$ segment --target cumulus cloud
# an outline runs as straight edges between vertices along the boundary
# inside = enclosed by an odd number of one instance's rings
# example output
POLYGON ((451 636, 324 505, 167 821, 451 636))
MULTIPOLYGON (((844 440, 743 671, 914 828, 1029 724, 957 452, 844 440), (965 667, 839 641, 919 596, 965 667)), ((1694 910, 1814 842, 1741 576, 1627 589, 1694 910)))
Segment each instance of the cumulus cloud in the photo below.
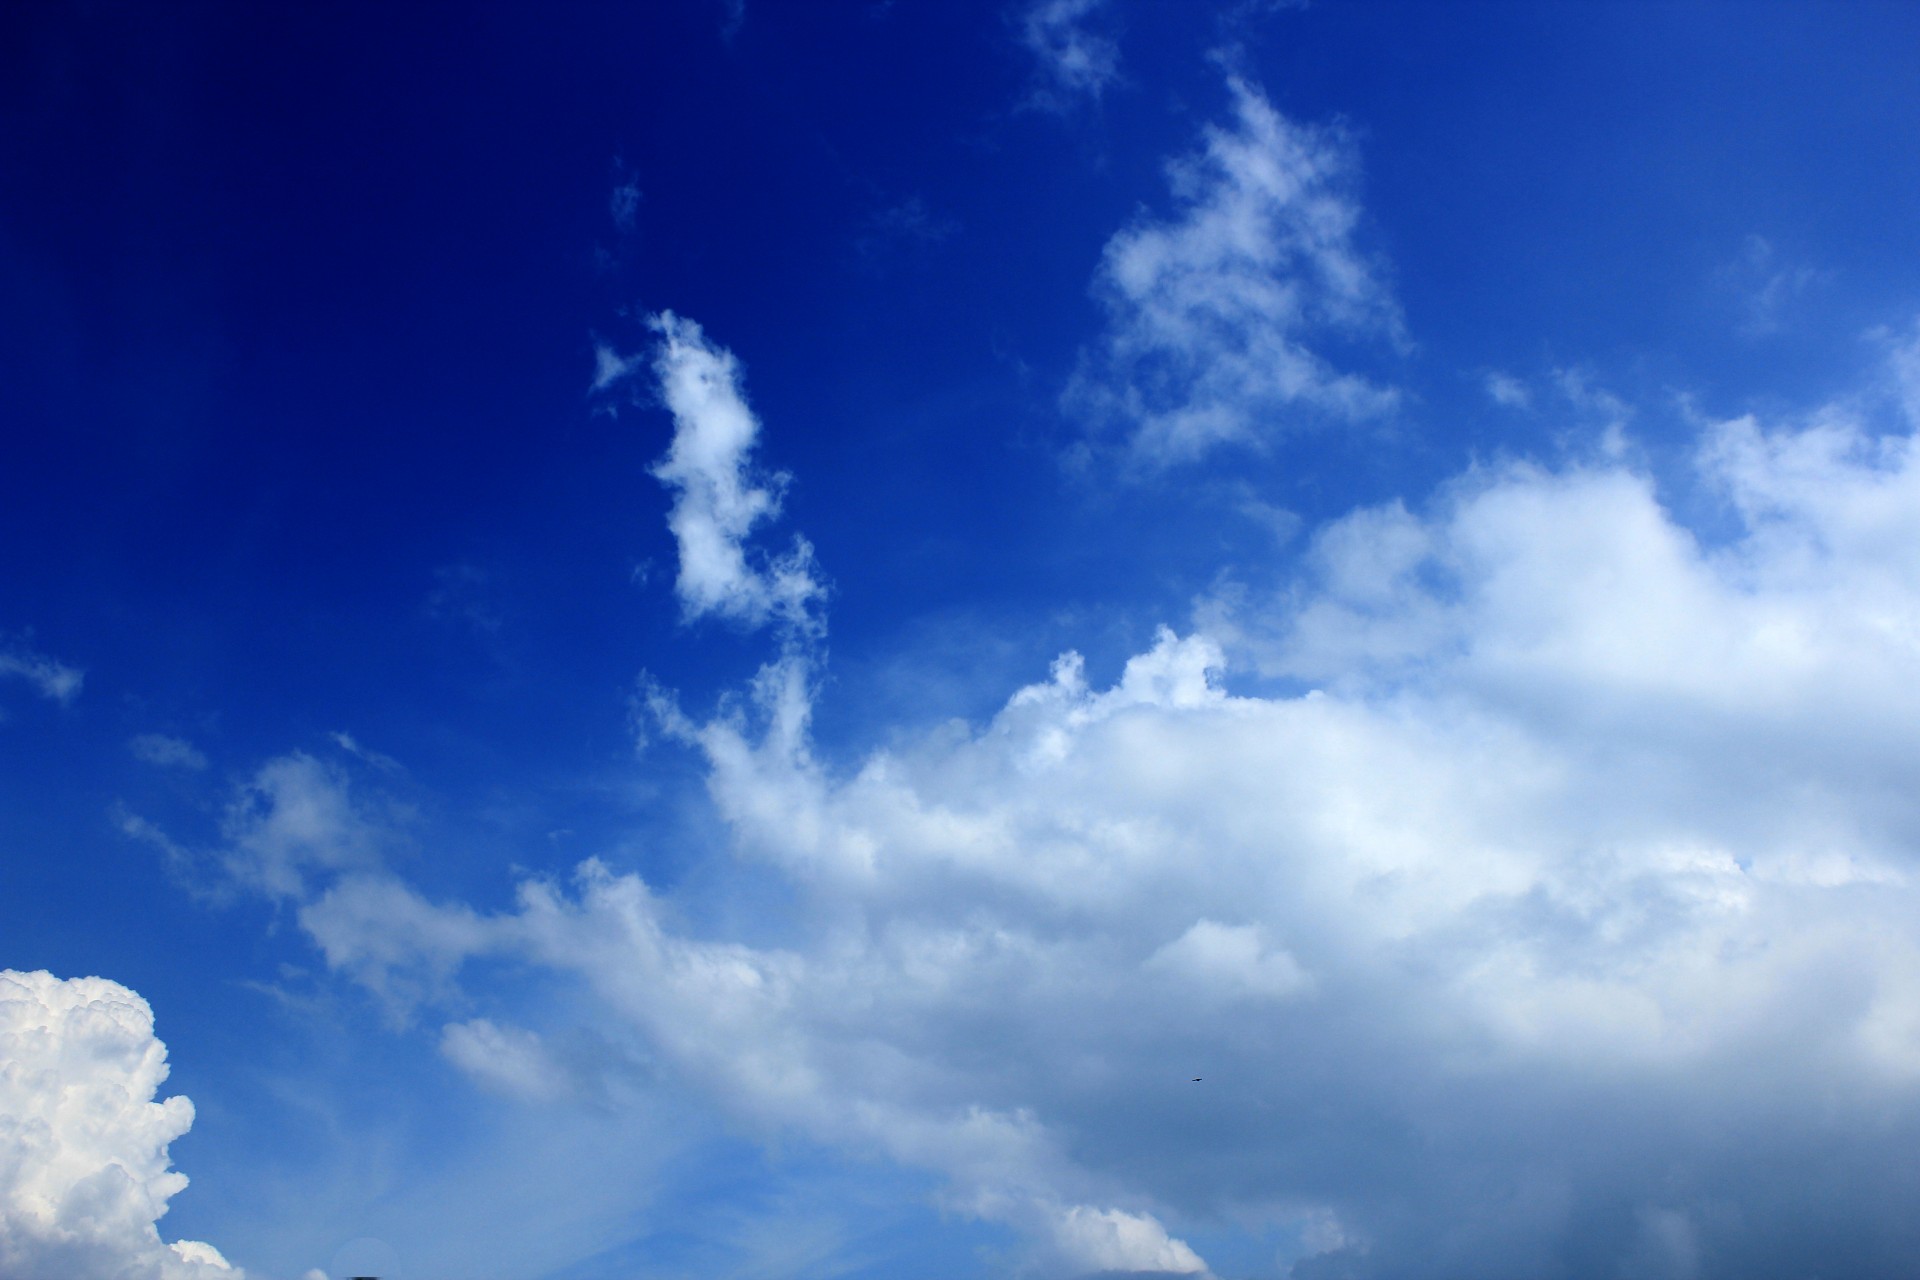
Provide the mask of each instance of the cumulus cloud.
POLYGON ((761 473, 752 461, 760 425, 745 401, 738 362, 730 352, 709 342, 698 324, 664 311, 651 320, 658 337, 651 365, 676 428, 667 454, 654 468, 654 475, 676 495, 667 521, 678 543, 679 563, 676 590, 689 620, 712 614, 754 627, 774 621, 802 633, 816 633, 823 625, 818 606, 824 594, 809 543, 798 537, 787 554, 771 557, 750 554, 747 543, 757 525, 778 516, 787 475, 761 473))
POLYGON ((444 1026, 441 1039, 441 1051, 446 1058, 486 1088, 510 1096, 534 1100, 550 1100, 562 1095, 568 1086, 564 1069, 556 1063, 538 1034, 524 1029, 500 1026, 483 1018, 444 1026))
MULTIPOLYGON (((701 721, 660 700, 662 726, 698 750, 739 859, 733 871, 670 894, 590 860, 569 886, 529 880, 503 913, 428 902, 401 882, 349 880, 302 916, 335 963, 371 983, 452 982, 473 958, 510 956, 560 974, 749 1130, 792 1133, 939 1174, 949 1208, 1015 1227, 1031 1275, 1204 1270, 1182 1228, 1226 1220, 1277 1233, 1295 1276, 1900 1275, 1917 1249, 1909 1155, 1920 1134, 1920 778, 1920 462, 1911 432, 1876 433, 1861 410, 1836 405, 1797 422, 1724 421, 1703 431, 1696 483, 1725 504, 1714 538, 1686 526, 1649 476, 1621 463, 1477 468, 1422 504, 1363 509, 1318 531, 1296 582, 1207 610, 1204 633, 1164 632, 1103 688, 1071 654, 982 725, 952 725, 878 750, 848 770, 817 758, 808 728, 817 682, 797 655, 770 664, 748 702, 701 721), (1286 692, 1228 691, 1233 668, 1283 679, 1286 692), (771 876, 789 904, 773 918, 749 907, 771 876)), ((538 1062, 535 1041, 466 1023, 447 1052, 538 1062)))
POLYGON ((1033 0, 1020 15, 1018 25, 1022 43, 1036 61, 1039 79, 1029 104, 1053 111, 1063 111, 1082 101, 1098 101, 1106 89, 1118 80, 1120 58, 1117 42, 1087 25, 1105 6, 1106 0, 1033 0))
POLYGON ((84 680, 84 672, 80 669, 54 659, 36 651, 23 638, 0 636, 0 678, 12 677, 25 681, 44 697, 64 704, 69 703, 78 695, 84 680))
POLYGON ((1382 414, 1397 404, 1397 393, 1356 374, 1341 372, 1311 345, 1325 334, 1399 339, 1401 327, 1397 306, 1376 267, 1354 242, 1359 215, 1349 149, 1337 134, 1295 124, 1274 110, 1256 87, 1236 77, 1229 80, 1236 110, 1231 126, 1207 128, 1202 149, 1168 167, 1178 211, 1168 218, 1144 218, 1108 241, 1093 289, 1108 314, 1105 341, 1086 351, 1064 398, 1066 408, 1099 430, 1119 430, 1136 460, 1156 465, 1190 460, 1223 443, 1263 444, 1315 420, 1358 420, 1382 414))
POLYGON ((156 1224, 188 1179, 170 1168, 168 1145, 191 1127, 194 1108, 184 1096, 154 1100, 168 1073, 165 1045, 155 1037, 151 1009, 139 995, 116 983, 95 977, 61 980, 46 972, 0 971, 0 1273, 12 1280, 232 1280, 241 1277, 212 1246, 194 1241, 163 1242, 156 1224))

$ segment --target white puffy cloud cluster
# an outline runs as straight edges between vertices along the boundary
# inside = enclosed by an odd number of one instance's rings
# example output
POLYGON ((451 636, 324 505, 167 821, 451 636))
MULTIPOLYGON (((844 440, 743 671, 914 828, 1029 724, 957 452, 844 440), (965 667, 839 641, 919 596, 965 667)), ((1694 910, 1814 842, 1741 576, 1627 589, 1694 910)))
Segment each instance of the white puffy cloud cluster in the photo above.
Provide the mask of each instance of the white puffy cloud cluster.
MULTIPOLYGON (((501 954, 574 976, 601 1007, 740 1121, 873 1153, 944 1176, 951 1206, 1021 1229, 1035 1273, 1201 1272, 1205 1262, 1165 1225, 1255 1224, 1298 1234, 1296 1276, 1896 1275, 1918 1248, 1910 1152, 1920 1130, 1920 564, 1920 465, 1910 433, 1879 434, 1837 407, 1788 428, 1741 419, 1706 429, 1697 465, 1726 525, 1712 540, 1680 523, 1649 477, 1624 465, 1495 467, 1463 476, 1419 515, 1397 504, 1357 512, 1318 533, 1303 578, 1279 596, 1212 603, 1199 633, 1162 636, 1102 689, 1070 654, 984 726, 957 724, 876 753, 845 774, 816 759, 807 729, 815 692, 808 658, 791 650, 761 674, 753 707, 700 722, 659 700, 660 721, 702 753, 741 862, 716 893, 772 875, 792 896, 786 915, 697 911, 591 861, 571 888, 529 881, 512 912, 430 904, 391 878, 349 877, 302 915, 335 964, 379 985, 501 954), (1234 695, 1221 682, 1231 662, 1296 682, 1288 694, 1234 695)), ((500 1084, 539 1096, 537 1041, 489 1022, 447 1031, 449 1056, 487 1059, 500 1084)))
POLYGON ((1110 239, 1093 289, 1109 316, 1104 341, 1086 351, 1064 399, 1069 410, 1099 426, 1124 431, 1133 458, 1154 466, 1190 460, 1225 442, 1258 444, 1315 419, 1354 420, 1382 414, 1398 403, 1394 390, 1337 369, 1313 347, 1327 333, 1400 339, 1397 303, 1353 237, 1360 217, 1349 150, 1337 135, 1293 123, 1273 109, 1258 88, 1236 77, 1229 80, 1236 110, 1232 126, 1207 128, 1202 151, 1173 163, 1168 171, 1179 208, 1172 218, 1143 220, 1110 239))
MULTIPOLYGON (((1101 687, 1071 653, 984 724, 952 723, 835 768, 812 745, 818 655, 787 642, 741 701, 703 720, 654 695, 659 727, 700 754, 736 860, 669 893, 590 860, 569 886, 530 879, 502 912, 429 901, 368 857, 318 853, 284 833, 319 829, 276 812, 364 813, 331 775, 332 800, 257 781, 247 824, 229 824, 236 870, 298 866, 299 919, 334 966, 408 1009, 456 992, 471 961, 500 958, 557 975, 612 1038, 633 1037, 666 1079, 769 1137, 787 1133, 937 1174, 948 1208, 1015 1228, 1025 1274, 1205 1273, 1197 1233, 1272 1231, 1295 1277, 1894 1276, 1920 1251, 1910 1156, 1920 1119, 1920 468, 1906 383, 1920 343, 1898 345, 1883 392, 1780 425, 1744 418, 1703 426, 1684 520, 1650 475, 1623 461, 1477 467, 1417 509, 1391 502, 1322 527, 1287 586, 1220 592, 1101 687)), ((533 1030, 471 1016, 442 1029, 442 1052, 490 1090, 543 1103, 583 1093, 577 1066, 533 1030)))
POLYGON ((188 1179, 169 1167, 168 1145, 191 1127, 194 1108, 184 1096, 154 1101, 168 1073, 165 1045, 154 1036, 151 1008, 138 994, 98 977, 62 980, 44 972, 0 971, 0 1276, 13 1280, 230 1280, 242 1276, 211 1246, 195 1241, 163 1242, 155 1224, 188 1179))

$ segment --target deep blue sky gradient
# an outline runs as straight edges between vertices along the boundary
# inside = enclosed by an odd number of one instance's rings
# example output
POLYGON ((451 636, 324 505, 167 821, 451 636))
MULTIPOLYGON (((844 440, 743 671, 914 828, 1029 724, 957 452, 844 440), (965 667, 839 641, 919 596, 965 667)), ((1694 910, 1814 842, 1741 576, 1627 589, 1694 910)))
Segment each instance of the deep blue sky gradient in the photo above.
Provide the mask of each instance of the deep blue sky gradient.
MULTIPOLYGON (((792 473, 784 524, 808 536, 833 587, 819 750, 836 763, 951 716, 982 718, 1072 646, 1102 687, 1226 568, 1280 577, 1301 545, 1232 513, 1242 483, 1311 528, 1358 505, 1423 496, 1476 459, 1566 456, 1561 428, 1487 404, 1484 375, 1580 368, 1633 404, 1651 467, 1672 469, 1690 448, 1680 395, 1714 414, 1818 403, 1878 364, 1870 330, 1908 326, 1920 300, 1920 9, 1900 3, 1330 3, 1224 17, 1190 4, 1116 1, 1094 20, 1123 50, 1122 76, 1098 100, 1042 109, 1014 9, 984 4, 749 1, 736 31, 717 2, 631 4, 13 5, 0 29, 0 631, 87 671, 84 694, 66 707, 0 683, 0 965, 111 975, 150 998, 200 1122, 174 1153, 195 1180, 165 1224, 276 1275, 354 1217, 350 1204, 289 1237, 275 1221, 319 1169, 440 1167, 484 1126, 428 1038, 403 1032, 322 963, 283 905, 199 899, 155 850, 118 832, 116 814, 137 811, 196 849, 216 846, 227 787, 276 753, 330 751, 399 806, 393 864, 427 896, 504 907, 518 871, 559 874, 590 853, 670 888, 725 842, 691 758, 656 749, 636 768, 629 699, 642 669, 704 709, 764 659, 764 638, 679 621, 665 498, 648 474, 671 430, 657 406, 590 394, 595 342, 636 351, 651 311, 687 314, 742 359, 768 466, 792 473), (1111 235, 1171 205, 1163 167, 1228 109, 1221 65, 1239 69, 1289 118, 1344 132, 1357 162, 1361 245, 1386 266, 1411 342, 1336 342, 1339 362, 1408 391, 1398 419, 1209 459, 1174 485, 1135 485, 1064 460, 1078 432, 1057 401, 1103 315, 1088 288, 1111 235), (1780 332, 1743 331, 1738 265, 1751 236, 1815 273, 1780 332), (154 770, 124 746, 148 731, 191 739, 212 761, 204 775, 154 770), (388 775, 329 746, 338 730, 405 766, 388 775), (616 226, 609 200, 629 180, 640 192, 631 227, 616 226)), ((793 1159, 874 1199, 871 1274, 966 1275, 987 1229, 877 1194, 890 1175, 815 1152, 793 1159)), ((683 1237, 648 1236, 652 1266, 728 1232, 715 1206, 764 1193, 760 1148, 739 1134, 714 1138, 686 1177, 683 1237)), ((544 978, 503 966, 494 989, 534 1001, 544 978)), ((1211 1260, 1269 1257, 1223 1230, 1211 1260)), ((555 1277, 621 1275, 618 1251, 555 1277)))

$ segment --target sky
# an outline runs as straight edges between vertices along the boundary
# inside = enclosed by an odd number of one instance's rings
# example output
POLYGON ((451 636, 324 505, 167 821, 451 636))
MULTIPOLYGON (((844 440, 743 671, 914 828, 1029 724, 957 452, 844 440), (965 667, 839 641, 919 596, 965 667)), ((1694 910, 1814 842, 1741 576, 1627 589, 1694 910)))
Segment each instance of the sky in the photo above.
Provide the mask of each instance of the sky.
POLYGON ((0 16, 0 1276, 20 1280, 751 1280, 1198 1277, 1202 1280, 1691 1280, 1906 1276, 1920 1242, 1920 218, 1920 11, 1907 4, 1084 0, 144 6, 34 0, 0 16))

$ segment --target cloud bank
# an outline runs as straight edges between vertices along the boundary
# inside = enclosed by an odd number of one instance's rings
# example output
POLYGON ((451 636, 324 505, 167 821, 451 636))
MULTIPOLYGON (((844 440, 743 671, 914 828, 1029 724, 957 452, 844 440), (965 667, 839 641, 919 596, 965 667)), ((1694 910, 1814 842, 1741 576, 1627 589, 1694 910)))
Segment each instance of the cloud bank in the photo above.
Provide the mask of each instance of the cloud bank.
MULTIPOLYGON (((1298 1277, 1900 1276, 1918 1250, 1909 1155, 1920 1134, 1920 776, 1920 462, 1897 382, 1916 350, 1899 346, 1887 388, 1782 424, 1739 418, 1702 427, 1690 502, 1712 504, 1711 537, 1682 521, 1652 477, 1624 463, 1485 466, 1459 477, 1416 511, 1399 502, 1353 512, 1317 533, 1300 573, 1279 587, 1225 589, 1101 685, 1070 652, 984 724, 950 724, 839 767, 818 757, 808 729, 818 685, 808 654, 787 646, 738 702, 703 720, 656 696, 660 726, 700 754, 736 863, 673 894, 590 859, 567 885, 532 878, 504 912, 430 901, 379 867, 323 858, 299 918, 335 968, 414 1008, 453 994, 470 962, 506 958, 567 979, 603 1027, 636 1035, 669 1076, 753 1133, 790 1134, 937 1174, 945 1207, 1015 1229, 1017 1274, 1206 1273, 1196 1236, 1230 1227, 1274 1240, 1275 1266, 1298 1277)), ((568 1087, 540 1034, 484 1018, 447 1025, 442 1050, 492 1091, 541 1102, 568 1087)))
POLYGON ((1295 124, 1274 110, 1256 87, 1236 77, 1229 80, 1235 108, 1231 126, 1206 128, 1201 150, 1168 166, 1178 210, 1170 218, 1144 218, 1108 241, 1093 290, 1108 315, 1105 338, 1087 350, 1063 400, 1067 410, 1100 431, 1120 433, 1135 460, 1156 466, 1189 461, 1225 443, 1260 444, 1315 420, 1360 420, 1384 414, 1398 402, 1395 391, 1336 368, 1312 346, 1323 335, 1399 339, 1401 324, 1393 296, 1353 237, 1361 212, 1353 190, 1354 162, 1339 135, 1295 124))
POLYGON ((155 1225, 188 1179, 170 1168, 168 1145, 191 1127, 194 1108, 184 1096, 153 1100, 168 1072, 165 1046, 154 1035, 151 1009, 139 995, 102 978, 58 979, 45 972, 0 971, 0 1274, 14 1280, 234 1280, 242 1276, 209 1245, 193 1241, 163 1242, 155 1225))

